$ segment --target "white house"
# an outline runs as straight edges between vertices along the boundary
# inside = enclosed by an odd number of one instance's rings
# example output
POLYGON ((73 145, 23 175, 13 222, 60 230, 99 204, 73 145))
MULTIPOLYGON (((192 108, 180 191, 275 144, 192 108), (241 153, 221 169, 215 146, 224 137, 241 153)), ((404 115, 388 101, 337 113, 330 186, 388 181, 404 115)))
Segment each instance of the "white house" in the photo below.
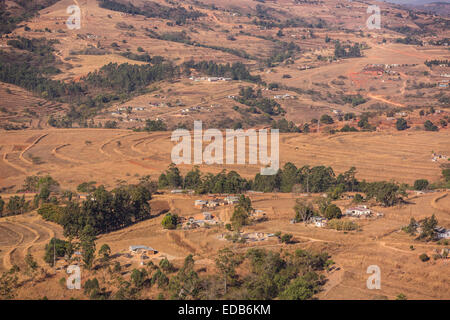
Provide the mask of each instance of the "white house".
POLYGON ((157 250, 154 249, 150 247, 142 245, 132 245, 129 247, 129 251, 133 253, 144 253, 151 252, 155 254, 157 253, 157 250))
POLYGON ((367 206, 363 205, 364 206, 359 206, 347 209, 345 213, 345 215, 360 217, 363 216, 369 216, 371 213, 371 211, 367 206))
POLYGON ((440 228, 435 230, 437 231, 437 237, 440 239, 450 239, 450 229, 440 228))
POLYGON ((224 201, 228 203, 229 204, 234 204, 239 202, 239 200, 237 196, 228 196, 224 198, 224 201))
POLYGON ((322 217, 313 217, 309 220, 317 227, 325 227, 327 223, 327 219, 326 219, 322 217))
POLYGON ((212 220, 212 214, 209 212, 203 212, 204 220, 212 220))
POLYGON ((197 207, 201 208, 205 206, 206 206, 208 202, 205 200, 195 200, 194 204, 196 208, 197 207))

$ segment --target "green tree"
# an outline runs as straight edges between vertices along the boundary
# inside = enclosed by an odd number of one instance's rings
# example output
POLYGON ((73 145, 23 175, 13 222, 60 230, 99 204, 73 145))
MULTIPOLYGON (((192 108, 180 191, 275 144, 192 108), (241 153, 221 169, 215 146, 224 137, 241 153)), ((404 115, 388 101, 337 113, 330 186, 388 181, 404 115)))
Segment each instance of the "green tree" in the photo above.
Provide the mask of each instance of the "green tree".
POLYGON ((5 202, 0 195, 0 218, 3 214, 4 206, 5 206, 5 202))
POLYGON ((138 289, 142 289, 148 277, 148 274, 146 270, 145 269, 137 270, 139 269, 134 269, 131 274, 131 280, 134 286, 138 289))
POLYGON ((18 287, 18 277, 17 275, 18 271, 18 267, 14 265, 9 271, 3 272, 1 276, 0 277, 0 300, 7 300, 14 299, 16 296, 16 291, 18 287))
POLYGON ((408 129, 408 124, 406 120, 402 118, 398 118, 400 119, 397 119, 396 126, 397 130, 402 131, 408 129))
POLYGON ((429 185, 429 181, 425 179, 419 179, 414 182, 414 189, 417 190, 425 190, 427 189, 429 185))
POLYGON ((236 254, 228 248, 224 248, 219 251, 215 260, 216 266, 219 271, 223 274, 224 280, 224 291, 227 295, 227 287, 235 285, 237 281, 237 277, 236 268, 238 265, 242 263, 242 258, 237 254, 236 254))
POLYGON ((178 222, 178 215, 169 213, 167 213, 163 219, 161 223, 164 229, 170 229, 168 230, 176 229, 178 222))
POLYGON ((82 231, 80 237, 80 241, 82 252, 82 257, 84 264, 85 268, 89 270, 92 268, 95 257, 95 232, 92 226, 90 225, 86 225, 82 231))
POLYGON ((233 216, 232 214, 231 221, 232 225, 235 230, 238 230, 243 226, 247 225, 249 222, 249 215, 246 209, 242 206, 237 205, 234 209, 233 216))
POLYGON ((343 216, 342 215, 341 209, 334 204, 330 204, 325 211, 325 216, 328 220, 335 219, 339 219, 343 216))
POLYGON ((108 244, 103 244, 100 249, 98 253, 101 257, 102 262, 106 262, 110 260, 111 250, 108 244))
POLYGON ((304 222, 308 221, 311 217, 315 215, 315 212, 311 203, 300 199, 297 199, 294 207, 295 215, 295 221, 298 222, 304 221, 304 222))

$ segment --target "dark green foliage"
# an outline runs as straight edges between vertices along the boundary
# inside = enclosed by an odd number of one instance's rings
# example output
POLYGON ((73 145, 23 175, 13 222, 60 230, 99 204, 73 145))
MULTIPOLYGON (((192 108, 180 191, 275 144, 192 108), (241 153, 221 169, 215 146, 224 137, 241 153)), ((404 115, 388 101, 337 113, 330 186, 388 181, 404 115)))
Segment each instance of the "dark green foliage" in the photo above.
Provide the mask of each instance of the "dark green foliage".
POLYGON ((163 63, 155 65, 151 65, 147 64, 143 65, 138 65, 110 63, 101 68, 97 71, 89 73, 83 80, 88 84, 93 85, 99 88, 103 88, 113 90, 116 92, 120 92, 129 93, 145 87, 153 82, 173 78, 176 72, 176 68, 172 65, 168 63, 163 63))
POLYGON ((398 118, 400 119, 397 119, 396 126, 397 130, 401 131, 405 130, 409 128, 408 124, 406 120, 402 118, 398 118))
POLYGON ((429 185, 429 181, 425 179, 419 179, 414 182, 414 189, 417 190, 425 190, 427 189, 429 185))
POLYGON ((131 280, 134 286, 138 289, 142 289, 146 281, 147 281, 148 275, 147 271, 144 269, 139 269, 141 270, 135 269, 134 269, 131 274, 131 280))
POLYGON ((172 229, 176 229, 178 222, 178 215, 169 213, 167 213, 163 219, 161 223, 163 227, 163 228, 171 230, 172 229))
POLYGON ((146 124, 143 130, 146 131, 150 132, 157 131, 167 131, 167 127, 165 123, 161 120, 146 120, 146 124))
POLYGON ((318 214, 315 213, 312 203, 297 199, 296 201, 296 205, 294 206, 295 216, 294 218, 295 222, 306 222, 312 217, 318 214))
MULTIPOLYGON (((355 107, 368 101, 359 94, 356 95, 346 95, 343 97, 343 101, 346 103, 350 103, 351 105, 355 107)), ((349 115, 349 119, 355 118, 350 116, 349 115)))
POLYGON ((439 131, 439 128, 435 125, 430 120, 426 120, 428 121, 425 121, 424 126, 425 130, 428 131, 439 131))
POLYGON ((420 255, 419 258, 422 262, 426 262, 426 261, 430 260, 430 259, 427 254, 424 253, 420 255))
POLYGON ((61 240, 53 237, 45 247, 44 261, 50 265, 51 266, 53 266, 54 260, 58 258, 63 257, 67 254, 71 254, 69 251, 70 247, 70 243, 67 241, 61 240))
POLYGON ((6 206, 6 213, 2 215, 5 216, 9 216, 22 214, 26 212, 30 209, 29 202, 26 201, 24 196, 21 197, 17 196, 13 196, 11 197, 10 197, 8 202, 6 206))
POLYGON ((429 218, 428 217, 421 221, 420 226, 421 224, 421 231, 417 239, 419 240, 430 241, 436 240, 436 230, 435 230, 438 224, 438 222, 434 214, 429 218))
POLYGON ((368 199, 375 198, 377 202, 381 203, 386 206, 393 206, 401 201, 400 195, 404 194, 404 190, 400 190, 400 188, 397 184, 388 182, 375 182, 371 183, 366 183, 362 190, 366 193, 368 199))
POLYGON ((278 115, 284 113, 284 111, 281 107, 276 101, 262 96, 262 91, 259 89, 256 93, 252 87, 246 87, 240 89, 240 93, 236 100, 241 103, 251 107, 255 107, 266 113, 270 115, 278 115))
POLYGON ((95 191, 96 190, 95 183, 96 185, 96 181, 91 181, 89 182, 84 182, 77 186, 77 191, 79 192, 90 193, 95 191))
POLYGON ((325 213, 325 218, 330 219, 328 220, 334 219, 338 219, 342 217, 342 214, 341 209, 334 204, 331 204, 326 208, 325 213))
POLYGON ((130 14, 136 14, 143 15, 149 18, 158 18, 170 20, 174 21, 177 25, 181 25, 185 24, 190 20, 196 20, 200 17, 204 16, 205 14, 199 11, 191 10, 187 10, 181 6, 173 7, 165 6, 155 2, 151 1, 146 1, 142 7, 138 7, 134 6, 131 2, 125 4, 111 0, 98 0, 99 4, 101 8, 122 12, 130 14))
POLYGON ((212 61, 201 61, 196 63, 192 60, 183 63, 182 68, 185 74, 190 75, 190 68, 210 76, 219 77, 226 77, 230 78, 234 80, 240 80, 252 82, 260 82, 262 77, 258 76, 252 76, 247 67, 243 63, 239 62, 234 63, 230 65, 230 63, 224 64, 218 64, 212 61))
POLYGON ((356 42, 353 46, 348 44, 343 45, 338 41, 336 41, 335 46, 334 54, 336 58, 342 58, 361 57, 362 55, 360 49, 360 44, 356 42))
MULTIPOLYGON (((150 206, 148 202, 151 198, 151 194, 145 186, 141 185, 130 185, 118 187, 111 192, 106 190, 103 186, 99 186, 91 195, 92 196, 80 204, 73 202, 69 202, 66 207, 62 207, 62 214, 54 215, 48 215, 48 220, 61 224, 64 228, 64 234, 67 236, 79 236, 84 228, 89 224, 93 229, 95 234, 99 234, 106 233, 123 228, 137 222, 150 218, 150 206)), ((42 215, 46 212, 42 210, 42 215)))
POLYGON ((324 284, 323 278, 318 276, 316 272, 322 270, 327 266, 328 260, 328 253, 316 254, 301 250, 297 250, 294 254, 282 258, 280 254, 262 249, 249 249, 246 256, 250 264, 250 269, 251 273, 244 279, 243 292, 245 299, 265 300, 274 298, 303 300, 310 299, 318 292, 320 287, 324 284))
POLYGON ((291 121, 288 122, 287 120, 283 118, 277 121, 276 120, 272 121, 272 129, 277 129, 282 133, 297 132, 301 132, 301 130, 291 121))
POLYGON ((334 123, 334 121, 332 117, 326 114, 325 114, 321 116, 320 121, 321 123, 326 124, 330 124, 334 123))

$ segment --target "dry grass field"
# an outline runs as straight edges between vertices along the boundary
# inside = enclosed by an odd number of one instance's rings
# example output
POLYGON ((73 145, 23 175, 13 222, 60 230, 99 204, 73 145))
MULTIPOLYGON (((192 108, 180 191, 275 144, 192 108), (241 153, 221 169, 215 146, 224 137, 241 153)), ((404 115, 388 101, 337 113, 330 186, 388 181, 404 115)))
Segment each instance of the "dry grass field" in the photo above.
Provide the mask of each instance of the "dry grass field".
MULTIPOLYGON (((166 169, 171 160, 171 151, 175 143, 170 140, 170 133, 141 133, 124 130, 90 129, 51 129, 39 131, 6 132, 0 136, 0 151, 1 155, 0 170, 0 187, 18 190, 26 176, 50 174, 70 189, 85 181, 95 181, 109 188, 114 187, 124 180, 130 182, 137 181, 139 176, 150 175, 155 179, 166 169)), ((317 134, 280 134, 280 159, 281 165, 289 161, 300 167, 304 165, 321 165, 330 166, 338 173, 344 172, 354 165, 357 169, 357 177, 368 181, 393 180, 403 183, 411 183, 420 178, 438 182, 441 173, 440 162, 432 162, 432 152, 446 155, 450 154, 449 135, 448 131, 436 132, 400 132, 342 133, 333 135, 317 134)), ((248 178, 259 172, 259 165, 202 165, 201 170, 207 172, 219 172, 224 169, 235 170, 248 178)), ((183 164, 179 166, 183 173, 190 170, 192 166, 183 164)))

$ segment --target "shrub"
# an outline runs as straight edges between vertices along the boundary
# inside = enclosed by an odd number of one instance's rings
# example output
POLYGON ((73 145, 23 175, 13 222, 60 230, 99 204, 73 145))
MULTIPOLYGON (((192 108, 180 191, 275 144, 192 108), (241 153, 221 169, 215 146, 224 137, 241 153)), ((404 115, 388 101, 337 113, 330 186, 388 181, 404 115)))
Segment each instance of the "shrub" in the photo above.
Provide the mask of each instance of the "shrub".
POLYGON ((427 254, 424 253, 420 255, 419 258, 422 262, 426 262, 426 261, 430 260, 430 259, 427 254))
POLYGON ((343 216, 342 215, 341 209, 334 204, 331 204, 326 208, 325 213, 325 217, 330 220, 333 219, 339 219, 343 216))
POLYGON ((163 219, 161 223, 164 229, 175 229, 178 223, 178 215, 173 215, 170 213, 168 213, 163 219))
POLYGON ((419 179, 414 182, 414 189, 417 190, 423 190, 427 189, 429 185, 429 181, 425 179, 419 179))

